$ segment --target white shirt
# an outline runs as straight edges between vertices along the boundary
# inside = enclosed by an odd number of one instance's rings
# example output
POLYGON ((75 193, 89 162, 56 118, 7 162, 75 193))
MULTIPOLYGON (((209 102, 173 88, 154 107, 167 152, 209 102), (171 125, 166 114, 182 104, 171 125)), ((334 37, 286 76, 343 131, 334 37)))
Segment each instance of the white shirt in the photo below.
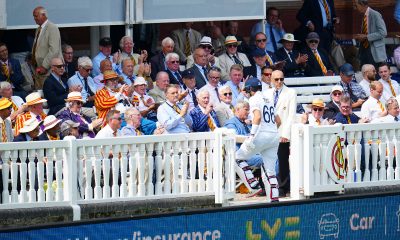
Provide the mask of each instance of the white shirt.
MULTIPOLYGON (((364 102, 361 108, 361 118, 367 118, 371 120, 371 121, 377 118, 379 118, 382 111, 380 104, 377 102, 379 101, 371 96, 370 96, 367 101, 364 102)), ((381 103, 384 109, 385 108, 383 103, 381 101, 381 103)))
POLYGON ((208 83, 199 90, 201 91, 205 90, 209 92, 210 97, 209 102, 213 104, 213 106, 215 106, 220 103, 219 97, 217 92, 218 90, 218 87, 219 83, 216 88, 212 86, 208 83), (216 89, 217 87, 217 90, 214 89, 216 89))
POLYGON ((364 79, 362 79, 359 83, 359 84, 363 89, 367 96, 370 96, 370 82, 364 79))
MULTIPOLYGON (((113 131, 110 126, 107 124, 106 126, 99 131, 95 137, 96 138, 113 138, 115 137, 113 133, 114 133, 114 129, 113 131)), ((122 136, 121 131, 118 129, 116 132, 116 137, 118 137, 122 136)))
MULTIPOLYGON (((383 85, 383 93, 381 99, 381 101, 385 103, 389 98, 393 96, 394 97, 393 95, 389 84, 388 81, 382 80, 384 79, 379 79, 379 83, 380 81, 383 85)), ((393 88, 396 95, 397 96, 400 94, 399 89, 399 84, 395 81, 390 79, 389 81, 391 82, 393 88)))
POLYGON ((320 120, 320 124, 317 124, 316 119, 312 114, 309 114, 308 117, 308 124, 311 126, 316 126, 327 125, 329 124, 327 120, 328 119, 325 119, 321 117, 320 120))
POLYGON ((389 114, 387 115, 386 116, 377 118, 371 121, 371 123, 397 123, 400 121, 396 121, 394 117, 395 116, 393 116, 389 114))
POLYGON ((194 94, 195 92, 194 96, 192 98, 192 92, 193 88, 192 90, 188 88, 187 89, 188 93, 184 99, 185 101, 189 103, 189 107, 187 112, 190 113, 190 111, 194 109, 195 107, 193 102, 193 98, 197 98, 198 89, 194 89, 194 94))
MULTIPOLYGON (((173 104, 168 101, 167 101, 160 105, 157 112, 157 118, 159 123, 164 126, 168 133, 188 133, 190 132, 190 128, 192 124, 192 119, 189 114, 189 112, 187 112, 185 116, 181 117, 179 113, 172 108, 173 104)), ((177 105, 179 109, 183 109, 181 105, 177 105)))
POLYGON ((272 132, 276 133, 278 132, 277 127, 275 121, 275 112, 272 91, 269 91, 264 94, 260 91, 259 91, 249 99, 250 111, 251 114, 253 114, 254 110, 259 110, 261 113, 261 120, 259 128, 259 132, 272 132))

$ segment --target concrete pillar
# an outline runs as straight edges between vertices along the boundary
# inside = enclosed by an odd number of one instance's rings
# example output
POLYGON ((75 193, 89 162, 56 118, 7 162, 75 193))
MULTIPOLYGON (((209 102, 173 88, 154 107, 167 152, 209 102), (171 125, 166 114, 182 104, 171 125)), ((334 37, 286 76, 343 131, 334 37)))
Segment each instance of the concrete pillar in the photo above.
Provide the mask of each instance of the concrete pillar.
POLYGON ((96 56, 99 51, 99 45, 100 35, 100 31, 98 26, 94 26, 90 27, 90 55, 92 59, 96 56))

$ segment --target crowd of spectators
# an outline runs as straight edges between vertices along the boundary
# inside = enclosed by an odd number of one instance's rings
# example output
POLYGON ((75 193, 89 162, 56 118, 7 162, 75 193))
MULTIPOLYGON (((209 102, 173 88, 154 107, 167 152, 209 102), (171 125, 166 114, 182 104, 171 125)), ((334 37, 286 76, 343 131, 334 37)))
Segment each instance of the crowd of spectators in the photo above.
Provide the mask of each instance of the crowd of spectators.
POLYGON ((353 0, 357 9, 370 19, 364 20, 356 39, 360 41, 363 80, 359 83, 355 80, 353 67, 348 63, 335 68, 331 60, 329 44, 332 40, 329 31, 338 21, 331 0, 306 0, 297 17, 303 25, 303 35, 286 33, 277 8, 269 8, 267 12, 267 22, 264 26, 260 23, 253 27, 249 44, 243 42, 243 38, 237 35, 238 21, 229 21, 229 34, 225 38, 216 27, 210 27, 209 36, 192 29, 192 23, 186 23, 162 40, 159 53, 150 57, 145 49, 135 54, 133 39, 129 36, 121 37, 119 50, 113 53, 111 40, 108 36, 99 40, 99 53, 92 59, 86 56, 73 58, 73 46, 62 44, 57 26, 48 20, 46 9, 40 7, 34 8, 33 15, 37 26, 28 73, 21 70, 21 64, 14 59, 10 58, 5 44, 0 42, 0 62, 2 69, 0 76, 0 116, 1 142, 49 140, 59 140, 71 135, 76 138, 112 138, 116 137, 213 131, 217 128, 243 123, 243 134, 248 135, 252 125, 247 102, 250 96, 244 87, 246 80, 253 77, 261 81, 263 92, 273 90, 275 113, 282 121, 278 129, 279 141, 278 155, 281 191, 285 194, 289 191, 289 168, 288 164, 291 125, 296 122, 296 92, 284 84, 285 78, 296 77, 341 75, 341 82, 331 90, 331 102, 325 103, 317 98, 310 104, 311 112, 303 115, 300 122, 316 125, 340 123, 347 124, 362 122, 389 122, 398 121, 399 105, 396 99, 400 94, 399 83, 390 79, 390 67, 382 62, 386 59, 385 51, 377 47, 386 35, 385 23, 379 13, 370 8, 367 0, 353 0), (318 12, 309 13, 310 9, 318 7, 318 12), (23 85, 32 79, 28 89, 23 85), (360 111, 359 117, 352 110, 360 111), (318 13, 322 19, 318 20, 318 13))

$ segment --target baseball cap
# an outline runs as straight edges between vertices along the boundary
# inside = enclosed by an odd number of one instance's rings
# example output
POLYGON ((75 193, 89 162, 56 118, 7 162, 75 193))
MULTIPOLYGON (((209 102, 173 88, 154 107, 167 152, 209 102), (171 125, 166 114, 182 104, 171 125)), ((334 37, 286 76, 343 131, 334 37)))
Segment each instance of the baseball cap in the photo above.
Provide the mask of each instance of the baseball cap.
POLYGON ((111 46, 112 44, 111 39, 109 37, 105 37, 101 39, 100 38, 99 45, 102 46, 111 46))
POLYGON ((258 79, 254 77, 253 77, 249 79, 245 82, 245 88, 254 87, 262 86, 261 81, 258 79))
POLYGON ((194 71, 190 69, 186 69, 186 70, 182 72, 181 76, 183 77, 181 78, 193 78, 195 77, 194 72, 194 71))
POLYGON ((342 86, 338 85, 334 85, 331 90, 331 94, 336 91, 344 92, 342 91, 344 91, 342 86))
POLYGON ((266 52, 264 50, 257 48, 252 51, 252 56, 255 57, 262 57, 266 55, 266 52))
POLYGON ((355 74, 354 70, 351 64, 347 63, 343 64, 340 68, 340 72, 347 76, 351 76, 355 74))
POLYGON ((310 34, 309 32, 306 38, 306 40, 317 39, 319 40, 320 38, 318 34, 319 33, 314 32, 310 32, 310 34))

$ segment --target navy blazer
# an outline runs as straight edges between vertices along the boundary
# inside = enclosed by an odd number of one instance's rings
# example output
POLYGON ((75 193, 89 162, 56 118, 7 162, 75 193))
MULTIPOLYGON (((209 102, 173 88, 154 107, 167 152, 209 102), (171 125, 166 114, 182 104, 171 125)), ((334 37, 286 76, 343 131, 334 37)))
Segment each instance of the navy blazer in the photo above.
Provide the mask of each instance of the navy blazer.
POLYGON ((282 71, 284 72, 284 76, 287 77, 303 77, 304 73, 302 71, 302 66, 297 64, 295 60, 299 56, 300 52, 296 50, 292 50, 291 58, 290 59, 284 48, 282 47, 275 52, 276 57, 278 61, 282 61, 285 60, 285 64, 282 71))
MULTIPOLYGON (((193 121, 192 128, 193 132, 209 132, 210 130, 209 126, 208 125, 208 115, 205 115, 201 110, 199 106, 196 106, 190 113, 190 115, 193 121)), ((214 110, 210 112, 210 113, 214 121, 217 126, 215 127, 221 127, 216 114, 214 110)))
MULTIPOLYGON (((319 4, 319 0, 304 0, 304 2, 301 8, 298 12, 297 17, 296 15, 297 20, 301 22, 302 26, 306 26, 308 21, 312 21, 315 27, 315 32, 320 33, 323 29, 323 23, 321 9, 319 4)), ((333 0, 327 0, 327 2, 329 6, 331 14, 331 19, 336 18, 336 14, 334 5, 333 0)))
MULTIPOLYGON (((167 69, 166 70, 166 71, 168 74, 170 82, 170 84, 176 84, 182 86, 180 87, 185 87, 182 78, 180 83, 179 81, 176 77, 172 72, 171 70, 167 69)), ((178 72, 182 77, 182 72, 178 70, 178 72)))
MULTIPOLYGON (((27 134, 25 133, 20 133, 20 134, 14 137, 13 142, 26 142, 27 140, 27 134)), ((35 137, 37 138, 32 139, 32 141, 38 141, 40 140, 39 137, 35 137)))
MULTIPOLYGON (((9 58, 8 61, 9 67, 11 71, 9 72, 11 73, 10 78, 11 83, 14 85, 15 89, 15 91, 23 91, 22 85, 25 80, 21 70, 21 67, 19 61, 15 59, 11 58, 9 58)), ((5 75, 4 75, 2 71, 0 71, 0 82, 6 81, 7 80, 5 75)))
POLYGON ((207 84, 208 80, 209 79, 205 79, 201 73, 199 69, 196 65, 192 65, 194 66, 190 68, 189 69, 193 71, 195 76, 196 86, 197 89, 200 89, 207 84))
POLYGON ((165 67, 164 63, 165 57, 162 51, 160 51, 157 55, 153 56, 150 60, 151 66, 151 75, 150 75, 153 80, 155 80, 157 73, 161 71, 165 71, 165 67))
MULTIPOLYGON (((316 76, 324 76, 324 75, 320 66, 312 51, 309 47, 303 49, 302 53, 308 55, 308 60, 305 67, 305 76, 309 77, 316 76)), ((324 49, 320 48, 318 48, 318 52, 321 58, 321 59, 325 66, 327 70, 331 70, 332 71, 334 70, 332 65, 329 59, 329 55, 328 54, 324 49)))
POLYGON ((65 89, 58 80, 51 74, 48 77, 45 81, 43 86, 43 90, 44 96, 47 101, 49 107, 49 111, 48 115, 53 115, 63 108, 64 106, 65 108, 65 98, 66 100, 69 92, 69 90, 68 86, 64 81, 65 89))

